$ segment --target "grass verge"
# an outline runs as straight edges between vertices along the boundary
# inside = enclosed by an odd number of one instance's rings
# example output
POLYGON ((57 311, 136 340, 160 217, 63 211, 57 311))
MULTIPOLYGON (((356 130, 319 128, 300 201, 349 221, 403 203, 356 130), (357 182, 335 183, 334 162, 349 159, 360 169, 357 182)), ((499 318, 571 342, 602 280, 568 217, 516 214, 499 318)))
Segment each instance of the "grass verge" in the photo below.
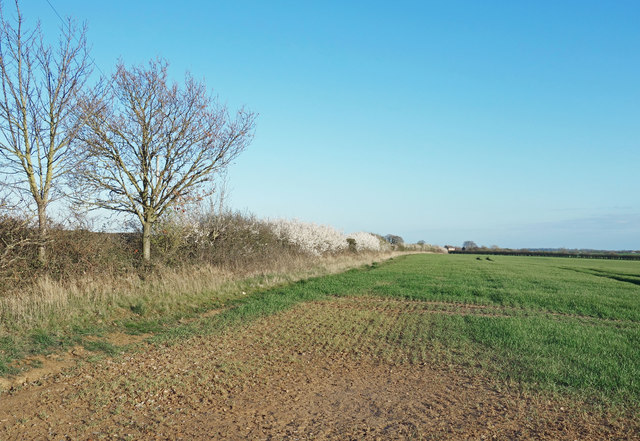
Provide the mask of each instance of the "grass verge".
POLYGON ((22 294, 0 298, 0 375, 14 374, 21 369, 20 359, 30 356, 68 349, 76 345, 96 347, 95 337, 102 337, 115 332, 134 334, 156 333, 194 319, 206 312, 234 305, 258 291, 308 278, 337 272, 390 257, 394 254, 375 254, 341 255, 309 259, 300 258, 283 261, 267 270, 247 275, 235 273, 210 266, 204 266, 171 270, 142 279, 134 275, 110 279, 107 275, 100 279, 88 278, 64 283, 45 278, 38 281, 33 290, 22 294))

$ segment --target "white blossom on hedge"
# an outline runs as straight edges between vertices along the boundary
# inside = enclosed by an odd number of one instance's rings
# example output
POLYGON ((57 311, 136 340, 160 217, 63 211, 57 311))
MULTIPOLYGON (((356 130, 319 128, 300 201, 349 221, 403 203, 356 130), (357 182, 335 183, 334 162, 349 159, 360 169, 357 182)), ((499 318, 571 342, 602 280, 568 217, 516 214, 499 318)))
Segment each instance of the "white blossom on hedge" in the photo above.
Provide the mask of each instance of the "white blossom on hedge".
POLYGON ((305 222, 298 220, 277 219, 270 222, 274 232, 280 239, 296 245, 304 251, 314 255, 319 255, 327 253, 339 252, 347 248, 346 236, 341 232, 329 226, 305 222))
POLYGON ((378 237, 370 233, 366 232, 357 232, 347 235, 347 238, 355 240, 356 248, 357 251, 380 251, 382 246, 378 237))

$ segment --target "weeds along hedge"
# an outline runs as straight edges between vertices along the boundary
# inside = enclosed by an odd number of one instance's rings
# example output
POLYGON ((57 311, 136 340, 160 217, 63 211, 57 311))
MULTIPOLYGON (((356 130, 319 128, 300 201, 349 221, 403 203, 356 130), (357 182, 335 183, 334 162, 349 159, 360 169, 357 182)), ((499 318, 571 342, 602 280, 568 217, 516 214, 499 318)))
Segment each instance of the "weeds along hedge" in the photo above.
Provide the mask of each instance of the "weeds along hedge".
POLYGON ((31 285, 44 276, 58 282, 68 282, 83 277, 112 279, 136 274, 143 278, 150 271, 160 273, 170 268, 182 268, 192 265, 210 265, 240 273, 267 271, 287 265, 294 261, 312 260, 322 255, 359 252, 378 252, 388 250, 389 246, 376 235, 360 232, 347 235, 329 226, 293 220, 261 220, 250 214, 234 212, 206 213, 190 217, 178 212, 172 212, 154 225, 152 244, 152 265, 144 265, 141 256, 141 236, 140 232, 126 233, 103 233, 79 229, 71 230, 56 225, 50 229, 47 242, 47 263, 42 265, 37 258, 37 233, 26 222, 16 218, 0 218, 0 292, 17 291, 31 285))

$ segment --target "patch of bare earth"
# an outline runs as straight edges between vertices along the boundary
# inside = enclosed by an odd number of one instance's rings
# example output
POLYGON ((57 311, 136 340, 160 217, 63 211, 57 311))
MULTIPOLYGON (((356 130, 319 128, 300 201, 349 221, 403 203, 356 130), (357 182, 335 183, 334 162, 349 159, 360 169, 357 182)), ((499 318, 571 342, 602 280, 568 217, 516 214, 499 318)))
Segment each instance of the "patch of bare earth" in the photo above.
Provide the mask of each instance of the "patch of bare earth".
MULTIPOLYGON (((5 378, 0 378, 0 391, 12 389, 28 383, 38 382, 45 378, 59 373, 68 368, 75 366, 79 362, 95 354, 91 351, 87 351, 84 347, 77 345, 64 352, 57 352, 45 355, 37 355, 28 357, 14 362, 11 366, 18 369, 21 373, 5 378)), ((138 343, 149 337, 150 334, 131 335, 118 332, 107 334, 106 338, 88 338, 87 341, 105 342, 117 346, 126 346, 138 343)))
MULTIPOLYGON (((185 439, 266 440, 345 439, 640 439, 637 419, 592 411, 584 404, 530 394, 456 367, 398 362, 364 351, 358 355, 328 344, 322 349, 308 343, 313 335, 316 341, 331 341, 335 336, 326 334, 334 328, 338 334, 345 329, 330 321, 335 317, 343 321, 350 311, 341 300, 301 305, 291 310, 221 335, 192 337, 175 345, 155 346, 144 343, 140 350, 118 358, 83 364, 71 370, 43 379, 38 383, 0 395, 0 439, 185 439), (312 323, 314 316, 321 324, 312 323)), ((365 341, 364 332, 353 341, 365 341)))

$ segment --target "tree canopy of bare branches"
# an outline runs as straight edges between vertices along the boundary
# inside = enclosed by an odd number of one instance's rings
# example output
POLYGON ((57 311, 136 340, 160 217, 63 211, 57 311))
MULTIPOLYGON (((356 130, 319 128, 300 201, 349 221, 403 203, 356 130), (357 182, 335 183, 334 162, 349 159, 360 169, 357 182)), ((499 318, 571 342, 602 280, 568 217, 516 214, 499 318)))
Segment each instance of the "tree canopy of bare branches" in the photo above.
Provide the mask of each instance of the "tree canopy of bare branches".
POLYGON ((401 236, 391 234, 387 234, 384 238, 387 242, 393 245, 400 245, 404 244, 404 240, 401 236))
POLYGON ((91 72, 91 64, 87 49, 85 28, 78 29, 70 19, 63 25, 57 46, 53 47, 45 42, 38 23, 32 30, 25 29, 25 21, 15 0, 15 19, 10 19, 0 6, 0 142, 0 162, 7 185, 18 191, 31 206, 35 205, 40 239, 39 258, 43 263, 46 258, 45 241, 47 233, 47 207, 60 191, 59 180, 71 168, 74 159, 70 148, 80 127, 77 111, 82 90, 91 72))
POLYGON ((108 93, 94 98, 86 112, 88 119, 81 133, 84 157, 75 174, 81 200, 95 207, 132 214, 139 219, 143 233, 143 258, 150 260, 151 227, 168 208, 213 193, 212 181, 249 144, 253 136, 255 114, 241 108, 232 119, 227 110, 208 94, 204 83, 194 80, 188 73, 182 86, 169 81, 166 60, 151 60, 148 65, 128 68, 121 62, 112 77, 108 93))
POLYGON ((477 244, 473 241, 465 241, 462 246, 463 249, 466 250, 474 250, 479 248, 477 244))

